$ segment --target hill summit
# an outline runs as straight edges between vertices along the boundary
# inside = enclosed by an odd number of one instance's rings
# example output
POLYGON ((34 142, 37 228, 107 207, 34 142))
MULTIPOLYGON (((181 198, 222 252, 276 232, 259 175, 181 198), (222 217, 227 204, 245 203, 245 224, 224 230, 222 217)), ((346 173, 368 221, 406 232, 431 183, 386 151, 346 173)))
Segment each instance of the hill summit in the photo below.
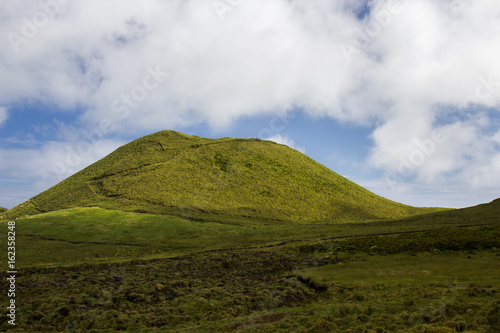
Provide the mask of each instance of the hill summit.
POLYGON ((187 135, 172 131, 163 131, 137 139, 119 148, 104 158, 24 203, 6 212, 7 218, 11 218, 76 207, 89 207, 94 206, 112 209, 160 214, 209 214, 300 222, 325 221, 354 221, 404 217, 434 211, 429 209, 411 207, 382 198, 348 180, 301 153, 284 145, 257 139, 234 139, 230 138, 210 139, 187 135))

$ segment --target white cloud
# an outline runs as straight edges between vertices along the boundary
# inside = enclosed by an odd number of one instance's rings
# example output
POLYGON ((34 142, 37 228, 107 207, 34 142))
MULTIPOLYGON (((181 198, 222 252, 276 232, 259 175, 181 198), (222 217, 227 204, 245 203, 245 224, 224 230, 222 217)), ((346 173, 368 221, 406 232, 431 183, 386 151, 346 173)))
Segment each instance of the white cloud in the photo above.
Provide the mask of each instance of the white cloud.
MULTIPOLYGON (((92 142, 83 140, 76 142, 48 142, 42 145, 40 149, 0 149, 0 173, 2 176, 1 182, 6 182, 22 184, 25 191, 23 200, 27 199, 26 195, 33 196, 44 190, 45 190, 110 153, 125 143, 120 141, 107 140, 103 140, 92 142)), ((0 205, 11 206, 21 203, 16 198, 22 195, 18 193, 15 195, 9 192, 7 196, 3 192, 1 196, 5 196, 10 199, 0 203, 0 205)))
POLYGON ((360 185, 386 198, 402 203, 420 207, 437 207, 460 208, 472 206, 482 203, 489 202, 498 197, 498 192, 494 190, 482 190, 466 189, 459 185, 450 184, 446 186, 440 185, 421 185, 413 183, 407 183, 402 180, 391 183, 392 187, 388 188, 387 183, 387 179, 382 178, 368 181, 357 179, 352 180, 360 185))
POLYGON ((500 151, 497 137, 486 130, 486 124, 494 121, 490 115, 483 115, 483 121, 460 112, 474 103, 481 107, 499 108, 500 104, 500 33, 500 3, 496 0, 473 1, 463 0, 436 1, 428 0, 374 0, 369 2, 372 11, 360 22, 352 12, 354 6, 345 1, 267 0, 233 2, 233 9, 222 14, 214 9, 212 1, 152 0, 145 3, 129 1, 74 0, 54 9, 47 22, 37 23, 32 16, 44 11, 36 0, 3 2, 0 6, 2 17, 1 36, 16 33, 24 42, 0 49, 0 105, 11 105, 27 99, 54 103, 64 109, 83 105, 81 119, 88 128, 104 118, 110 119, 118 133, 141 133, 202 123, 207 123, 215 130, 230 126, 235 119, 267 113, 285 113, 296 107, 313 116, 327 116, 345 121, 374 125, 373 146, 369 160, 372 166, 397 174, 402 158, 408 159, 419 148, 417 143, 431 139, 433 131, 442 130, 448 134, 448 141, 437 144, 432 154, 425 154, 423 162, 408 171, 408 177, 424 184, 461 182, 466 186, 487 187, 500 186, 498 158, 500 151), (158 68, 166 74, 151 78, 151 68, 158 68), (25 35, 35 25, 32 37, 25 35))
POLYGON ((0 106, 0 127, 7 121, 8 117, 8 112, 7 108, 3 107, 0 106))
POLYGON ((280 134, 276 134, 271 137, 266 139, 267 140, 275 142, 281 144, 285 145, 302 153, 303 153, 307 152, 305 148, 300 146, 297 146, 295 142, 287 136, 284 136, 280 134))

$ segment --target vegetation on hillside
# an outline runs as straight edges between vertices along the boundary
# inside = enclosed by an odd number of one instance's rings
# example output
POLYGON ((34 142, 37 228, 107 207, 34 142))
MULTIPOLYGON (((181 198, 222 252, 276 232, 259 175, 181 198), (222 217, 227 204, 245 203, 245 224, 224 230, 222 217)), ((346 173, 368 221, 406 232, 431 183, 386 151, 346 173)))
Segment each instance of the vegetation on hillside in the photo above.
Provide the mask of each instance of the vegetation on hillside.
MULTIPOLYGON (((435 239, 440 239, 439 234, 447 230, 451 233, 448 238, 458 240, 467 238, 454 236, 454 232, 468 233, 474 230, 466 227, 493 225, 500 223, 500 201, 488 204, 446 212, 441 212, 398 220, 341 224, 287 224, 285 228, 282 223, 267 220, 234 218, 223 216, 210 215, 208 220, 198 220, 173 216, 126 212, 97 208, 75 208, 39 214, 34 216, 19 218, 16 222, 20 266, 24 267, 36 265, 71 265, 95 262, 101 262, 178 256, 198 252, 231 248, 235 249, 262 248, 275 246, 279 244, 292 247, 302 244, 331 244, 326 246, 331 250, 337 247, 336 242, 353 237, 352 242, 360 242, 361 237, 367 237, 366 246, 373 246, 384 241, 368 235, 378 236, 393 235, 395 238, 382 238, 387 241, 401 237, 409 239, 415 238, 415 246, 426 247, 418 238, 418 232, 437 232, 435 239), (66 254, 62 257, 58 254, 62 251, 66 254)), ((478 244, 482 244, 495 233, 486 232, 478 236, 471 235, 478 244), (483 243, 477 240, 484 236, 483 243)), ((376 251, 382 251, 383 247, 379 245, 376 251)))
POLYGON ((286 146, 272 142, 255 139, 206 139, 170 131, 164 131, 141 138, 121 147, 106 157, 53 187, 9 211, 8 218, 12 218, 68 208, 94 206, 119 210, 183 216, 191 214, 204 215, 209 214, 299 222, 310 221, 324 221, 339 222, 375 219, 397 218, 436 211, 433 209, 414 208, 391 201, 378 196, 342 177, 301 153, 286 146))

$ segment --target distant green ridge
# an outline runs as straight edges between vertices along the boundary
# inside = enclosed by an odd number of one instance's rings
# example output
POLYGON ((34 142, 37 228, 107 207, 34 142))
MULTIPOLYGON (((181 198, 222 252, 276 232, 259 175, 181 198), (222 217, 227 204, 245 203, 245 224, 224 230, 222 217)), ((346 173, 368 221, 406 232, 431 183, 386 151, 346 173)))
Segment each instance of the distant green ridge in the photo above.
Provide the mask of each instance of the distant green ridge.
POLYGON ((417 208, 397 203, 378 196, 341 176, 303 154, 284 145, 257 139, 234 139, 230 138, 210 139, 187 135, 172 131, 162 131, 138 139, 119 148, 104 158, 24 203, 6 212, 7 218, 12 218, 69 208, 94 206, 112 209, 160 214, 203 216, 211 214, 299 222, 326 221, 338 222, 396 218, 432 212, 437 209, 417 208))

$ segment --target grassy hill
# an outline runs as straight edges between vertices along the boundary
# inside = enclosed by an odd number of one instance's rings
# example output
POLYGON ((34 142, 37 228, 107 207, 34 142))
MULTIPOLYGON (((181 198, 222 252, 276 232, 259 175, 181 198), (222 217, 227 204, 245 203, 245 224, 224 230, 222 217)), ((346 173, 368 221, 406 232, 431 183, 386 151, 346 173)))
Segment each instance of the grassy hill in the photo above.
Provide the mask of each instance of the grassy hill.
POLYGON ((207 139, 171 131, 162 131, 136 140, 123 146, 104 158, 53 187, 5 213, 5 217, 12 219, 17 217, 76 207, 99 207, 117 210, 167 215, 190 216, 196 219, 205 219, 211 215, 267 219, 286 221, 356 221, 405 217, 430 212, 435 210, 407 206, 380 197, 344 178, 303 154, 284 145, 256 139, 207 139))

